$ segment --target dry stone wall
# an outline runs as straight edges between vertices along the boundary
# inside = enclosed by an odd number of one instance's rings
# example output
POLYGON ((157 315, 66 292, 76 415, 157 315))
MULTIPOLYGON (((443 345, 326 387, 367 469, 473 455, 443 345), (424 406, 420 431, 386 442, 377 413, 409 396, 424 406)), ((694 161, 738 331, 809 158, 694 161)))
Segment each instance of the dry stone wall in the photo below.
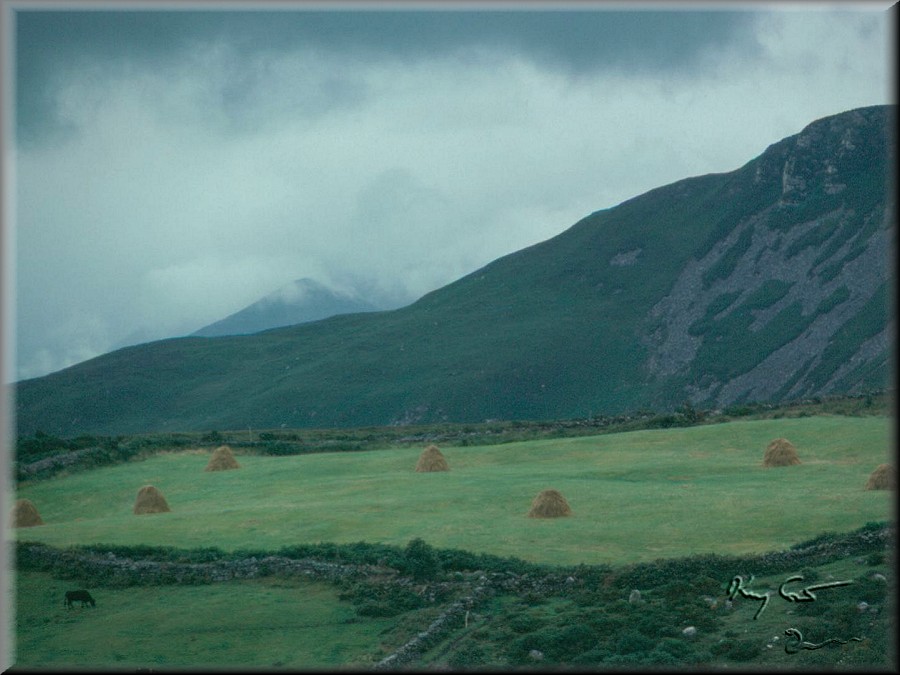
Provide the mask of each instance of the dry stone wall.
POLYGON ((363 565, 345 565, 310 559, 297 560, 279 556, 250 557, 245 559, 218 561, 206 563, 185 563, 131 559, 117 556, 113 553, 83 552, 55 549, 41 544, 23 543, 17 547, 17 566, 46 571, 62 577, 89 580, 93 584, 113 587, 139 585, 198 584, 272 576, 302 576, 330 581, 355 578, 373 574, 387 575, 396 574, 393 570, 363 565))

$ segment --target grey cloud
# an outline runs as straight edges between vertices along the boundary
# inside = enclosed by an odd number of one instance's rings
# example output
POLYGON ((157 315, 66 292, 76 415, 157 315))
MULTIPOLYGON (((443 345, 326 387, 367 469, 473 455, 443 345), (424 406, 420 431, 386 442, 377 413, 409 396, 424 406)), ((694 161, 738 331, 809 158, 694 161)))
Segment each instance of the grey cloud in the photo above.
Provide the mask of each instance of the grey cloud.
MULTIPOLYGON (((205 46, 227 44, 233 52, 230 61, 231 78, 221 87, 219 104, 237 121, 248 108, 247 101, 264 92, 266 58, 286 51, 313 50, 356 64, 378 60, 400 63, 435 57, 471 58, 472 53, 510 52, 574 75, 602 70, 682 73, 708 61, 708 55, 724 48, 752 51, 758 49, 752 33, 752 12, 700 11, 619 11, 597 10, 442 11, 429 9, 394 11, 303 10, 297 11, 21 11, 16 12, 17 105, 17 132, 20 143, 32 143, 48 135, 54 139, 72 130, 58 114, 53 92, 73 71, 97 64, 127 76, 135 67, 166 71, 205 46)), ((359 103, 366 93, 351 79, 335 78, 315 83, 304 99, 311 112, 325 112, 335 106, 359 103)))

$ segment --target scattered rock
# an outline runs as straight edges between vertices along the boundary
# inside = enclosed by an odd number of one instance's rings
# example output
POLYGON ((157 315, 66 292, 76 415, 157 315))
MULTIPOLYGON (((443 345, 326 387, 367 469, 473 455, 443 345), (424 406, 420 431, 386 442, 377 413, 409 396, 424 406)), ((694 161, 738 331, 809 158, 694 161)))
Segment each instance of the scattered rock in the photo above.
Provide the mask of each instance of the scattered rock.
POLYGON ((632 604, 636 604, 642 602, 642 599, 640 591, 636 589, 631 591, 629 597, 628 602, 632 604))
POLYGON ((681 631, 683 635, 688 638, 692 638, 696 636, 697 632, 696 627, 692 626, 688 626, 681 631))
POLYGON ((545 655, 540 651, 533 648, 529 653, 530 658, 535 661, 542 661, 545 655))

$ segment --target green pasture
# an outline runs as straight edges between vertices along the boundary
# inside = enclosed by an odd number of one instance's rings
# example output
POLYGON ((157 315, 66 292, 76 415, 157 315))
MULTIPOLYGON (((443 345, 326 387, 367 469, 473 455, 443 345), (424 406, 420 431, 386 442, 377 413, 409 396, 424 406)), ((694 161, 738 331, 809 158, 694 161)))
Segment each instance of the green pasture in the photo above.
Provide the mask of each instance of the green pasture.
POLYGON ((328 584, 295 579, 271 578, 198 586, 165 586, 91 589, 98 606, 66 610, 63 605, 64 592, 73 588, 73 582, 55 579, 44 573, 30 572, 17 575, 16 636, 16 666, 45 669, 112 668, 120 669, 205 667, 217 670, 278 667, 297 669, 371 666, 383 632, 397 620, 358 617, 350 603, 338 601, 338 590, 328 584))
POLYGON ((211 448, 161 454, 151 458, 21 485, 16 496, 33 501, 46 525, 15 530, 15 538, 62 546, 92 543, 273 550, 298 543, 367 541, 403 545, 416 536, 436 547, 462 549, 555 564, 619 564, 704 553, 743 554, 782 549, 825 532, 842 532, 892 517, 893 492, 863 490, 869 474, 879 463, 891 461, 892 423, 888 417, 821 416, 791 419, 773 419, 476 447, 443 447, 451 471, 419 474, 413 470, 421 448, 299 455, 282 457, 238 455, 240 470, 204 472, 211 448), (541 520, 526 517, 533 497, 547 487, 561 491, 574 511, 572 517, 541 520), (764 469, 761 464, 766 444, 782 436, 797 446, 802 465, 764 469), (154 484, 167 499, 172 512, 135 516, 131 511, 140 486, 154 484))

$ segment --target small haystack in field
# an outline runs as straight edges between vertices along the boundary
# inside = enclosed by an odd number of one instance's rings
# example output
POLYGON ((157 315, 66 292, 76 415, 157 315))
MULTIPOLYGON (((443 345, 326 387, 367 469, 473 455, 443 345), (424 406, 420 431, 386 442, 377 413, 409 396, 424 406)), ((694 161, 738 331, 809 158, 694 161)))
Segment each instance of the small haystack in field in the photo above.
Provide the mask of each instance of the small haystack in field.
POLYGON ((763 463, 763 467, 776 467, 797 465, 801 464, 796 447, 789 441, 783 438, 779 438, 772 441, 768 446, 764 454, 763 463))
POLYGON ((865 490, 896 490, 896 470, 891 464, 880 464, 870 475, 865 485, 865 490))
POLYGON ((214 450, 204 471, 220 471, 241 468, 234 456, 230 447, 226 445, 222 445, 214 450))
POLYGON ((572 512, 570 507, 566 500, 561 493, 553 489, 549 489, 541 492, 534 498, 528 517, 536 518, 551 518, 569 516, 572 512))
POLYGON ((415 472, 426 472, 449 471, 449 466, 446 459, 437 446, 433 445, 429 445, 422 452, 417 462, 415 472))
POLYGON ((15 504, 12 512, 13 528, 24 527, 30 527, 44 524, 34 504, 29 499, 18 499, 15 504))
POLYGON ((169 512, 170 509, 164 497, 156 487, 148 485, 141 488, 138 493, 133 510, 134 514, 143 514, 169 512))

